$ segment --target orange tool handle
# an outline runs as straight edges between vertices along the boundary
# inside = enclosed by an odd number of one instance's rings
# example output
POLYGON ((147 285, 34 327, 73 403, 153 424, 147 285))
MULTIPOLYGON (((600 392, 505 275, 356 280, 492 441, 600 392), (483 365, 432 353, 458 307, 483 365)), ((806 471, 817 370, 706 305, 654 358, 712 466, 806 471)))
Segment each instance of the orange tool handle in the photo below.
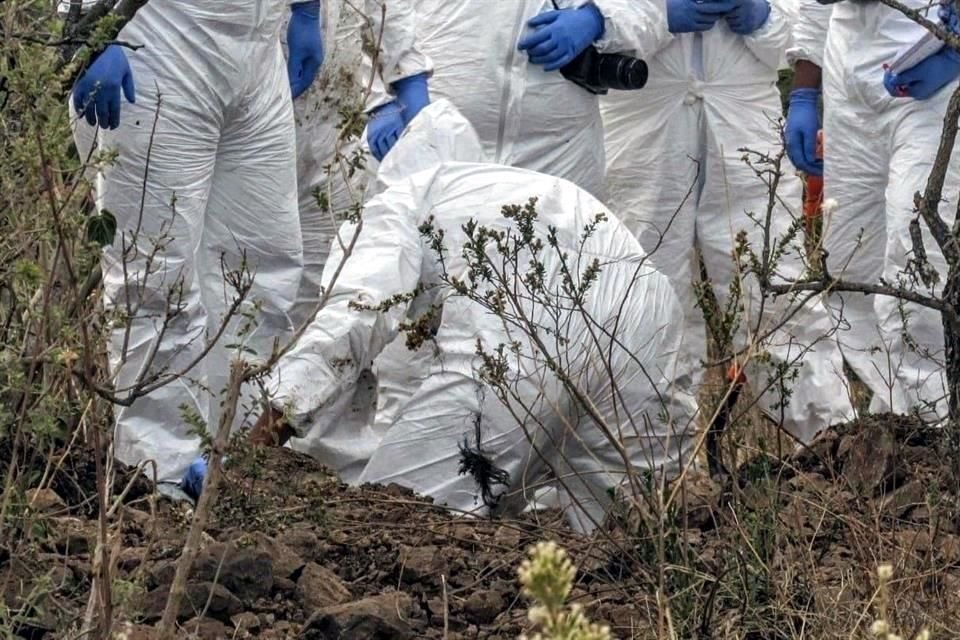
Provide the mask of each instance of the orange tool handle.
MULTIPOLYGON (((823 198, 823 180, 822 176, 806 175, 805 180, 804 216, 807 221, 811 222, 821 214, 820 210, 823 198)), ((816 155, 818 159, 823 159, 823 131, 819 130, 817 137, 816 155)))
POLYGON ((734 360, 727 369, 725 376, 727 381, 733 383, 741 384, 745 383, 747 380, 745 373, 734 360))

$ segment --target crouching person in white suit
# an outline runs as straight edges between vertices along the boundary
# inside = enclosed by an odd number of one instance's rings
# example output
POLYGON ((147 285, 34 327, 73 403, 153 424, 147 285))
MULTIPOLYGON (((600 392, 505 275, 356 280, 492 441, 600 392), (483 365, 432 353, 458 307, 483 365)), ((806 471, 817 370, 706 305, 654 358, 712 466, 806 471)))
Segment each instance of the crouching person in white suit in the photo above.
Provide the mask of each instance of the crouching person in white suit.
MULTIPOLYGON (((601 522, 613 494, 630 471, 674 474, 691 454, 697 370, 680 359, 685 331, 682 309, 666 277, 651 268, 637 240, 596 199, 570 182, 535 172, 482 162, 480 141, 466 120, 444 99, 423 110, 381 165, 379 178, 388 187, 365 206, 361 230, 349 256, 342 255, 357 227, 344 224, 323 276, 328 287, 339 268, 330 298, 294 349, 282 359, 268 383, 274 401, 251 436, 258 443, 303 436, 314 430, 333 433, 350 405, 359 373, 399 334, 402 321, 433 305, 443 308, 433 336, 435 355, 428 374, 403 408, 359 478, 359 483, 398 483, 459 511, 481 515, 494 510, 505 515, 523 511, 536 488, 556 484, 572 525, 586 532, 601 522), (522 233, 522 222, 503 214, 502 207, 527 203, 536 197, 533 235, 545 242, 540 257, 544 291, 559 293, 545 304, 519 295, 518 308, 532 321, 533 336, 443 283, 477 281, 464 252, 468 222, 500 232, 522 233), (600 273, 577 305, 561 291, 565 268, 574 282, 587 277, 593 263, 600 273), (487 383, 481 353, 491 354, 504 347, 504 384, 487 383), (442 234, 443 261, 430 239, 442 234), (599 213, 604 219, 587 234, 599 213), (411 301, 403 294, 421 292, 411 301), (556 248, 546 239, 554 233, 556 248), (385 308, 387 300, 402 301, 385 308)), ((521 251, 516 274, 506 267, 507 279, 526 277, 530 254, 521 251)), ((335 436, 324 463, 337 467, 335 436)))

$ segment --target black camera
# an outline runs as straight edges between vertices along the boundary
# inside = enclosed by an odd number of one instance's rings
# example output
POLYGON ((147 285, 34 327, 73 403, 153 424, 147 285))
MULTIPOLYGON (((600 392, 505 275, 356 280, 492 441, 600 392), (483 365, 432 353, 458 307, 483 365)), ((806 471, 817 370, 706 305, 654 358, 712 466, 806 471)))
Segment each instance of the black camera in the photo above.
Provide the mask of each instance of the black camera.
POLYGON ((645 86, 648 76, 648 68, 643 60, 620 54, 603 54, 591 45, 569 63, 560 69, 561 74, 568 80, 596 95, 605 95, 609 89, 618 90, 638 90, 645 86))

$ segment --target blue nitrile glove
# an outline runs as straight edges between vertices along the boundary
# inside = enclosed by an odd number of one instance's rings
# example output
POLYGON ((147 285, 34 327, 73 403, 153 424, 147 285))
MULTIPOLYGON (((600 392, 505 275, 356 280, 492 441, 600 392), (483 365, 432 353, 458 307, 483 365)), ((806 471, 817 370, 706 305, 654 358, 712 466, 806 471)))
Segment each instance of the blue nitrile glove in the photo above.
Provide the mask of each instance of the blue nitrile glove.
POLYGON ((942 2, 938 10, 938 16, 940 21, 946 29, 955 35, 960 34, 960 17, 955 10, 952 2, 942 2))
POLYGON ((730 29, 735 33, 741 35, 748 35, 761 28, 769 17, 771 10, 768 0, 736 0, 736 7, 724 17, 730 29))
POLYGON ((79 114, 83 114, 90 125, 98 125, 105 129, 114 129, 119 126, 121 110, 121 90, 128 103, 135 103, 135 87, 134 78, 125 53, 120 45, 110 45, 100 54, 78 80, 73 88, 74 107, 79 114))
POLYGON ((184 476, 181 482, 181 487, 192 499, 197 500, 202 492, 203 486, 207 472, 208 464, 205 456, 200 456, 191 463, 184 476))
POLYGON ((291 14, 287 30, 288 59, 287 68, 292 97, 295 99, 307 90, 315 79, 324 59, 324 52, 320 21, 320 0, 312 0, 291 5, 291 14))
POLYGON ((575 9, 571 8, 547 11, 539 14, 528 21, 527 26, 534 31, 522 38, 518 44, 518 50, 527 51, 531 62, 541 66, 547 71, 557 70, 565 66, 603 35, 605 28, 603 15, 592 2, 575 9))
POLYGON ((785 137, 786 149, 788 156, 797 169, 814 176, 823 176, 823 161, 816 158, 817 135, 820 128, 818 109, 818 100, 821 94, 820 89, 808 88, 800 88, 792 91, 789 98, 789 106, 785 128, 785 137))
POLYGON ((409 124, 423 108, 430 104, 430 100, 427 81, 427 74, 423 73, 396 81, 391 85, 397 97, 397 101, 402 109, 401 114, 405 126, 409 124))
POLYGON ((914 66, 898 74, 894 74, 887 70, 884 75, 884 86, 889 94, 894 97, 907 97, 919 100, 926 100, 960 77, 960 53, 945 45, 940 51, 930 56, 914 66))
POLYGON ((383 159, 398 139, 405 126, 402 113, 403 108, 396 100, 379 107, 372 112, 367 126, 367 142, 375 158, 379 161, 383 159))
POLYGON ((669 33, 676 34, 707 31, 712 28, 717 21, 737 7, 737 0, 666 0, 666 10, 669 33))

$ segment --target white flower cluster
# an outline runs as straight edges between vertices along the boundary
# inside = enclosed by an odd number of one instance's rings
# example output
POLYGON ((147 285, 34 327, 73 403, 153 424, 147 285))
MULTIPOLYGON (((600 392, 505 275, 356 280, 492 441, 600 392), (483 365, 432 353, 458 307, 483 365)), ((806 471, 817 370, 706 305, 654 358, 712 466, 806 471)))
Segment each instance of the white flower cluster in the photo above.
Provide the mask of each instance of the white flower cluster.
MULTIPOLYGON (((880 605, 879 617, 872 624, 870 628, 871 634, 880 640, 904 640, 902 636, 892 632, 891 627, 887 619, 887 609, 889 601, 888 589, 888 585, 893 575, 893 568, 890 564, 879 565, 877 570, 878 584, 878 593, 880 605)), ((931 636, 928 630, 924 629, 918 633, 915 640, 930 640, 931 636)))
POLYGON ((528 619, 543 631, 531 636, 522 635, 519 640, 613 640, 608 627, 591 623, 585 616, 580 605, 574 604, 566 607, 566 600, 572 589, 577 570, 563 549, 550 541, 538 543, 530 550, 528 559, 524 560, 518 571, 524 594, 533 599, 537 604, 529 608, 528 619))

